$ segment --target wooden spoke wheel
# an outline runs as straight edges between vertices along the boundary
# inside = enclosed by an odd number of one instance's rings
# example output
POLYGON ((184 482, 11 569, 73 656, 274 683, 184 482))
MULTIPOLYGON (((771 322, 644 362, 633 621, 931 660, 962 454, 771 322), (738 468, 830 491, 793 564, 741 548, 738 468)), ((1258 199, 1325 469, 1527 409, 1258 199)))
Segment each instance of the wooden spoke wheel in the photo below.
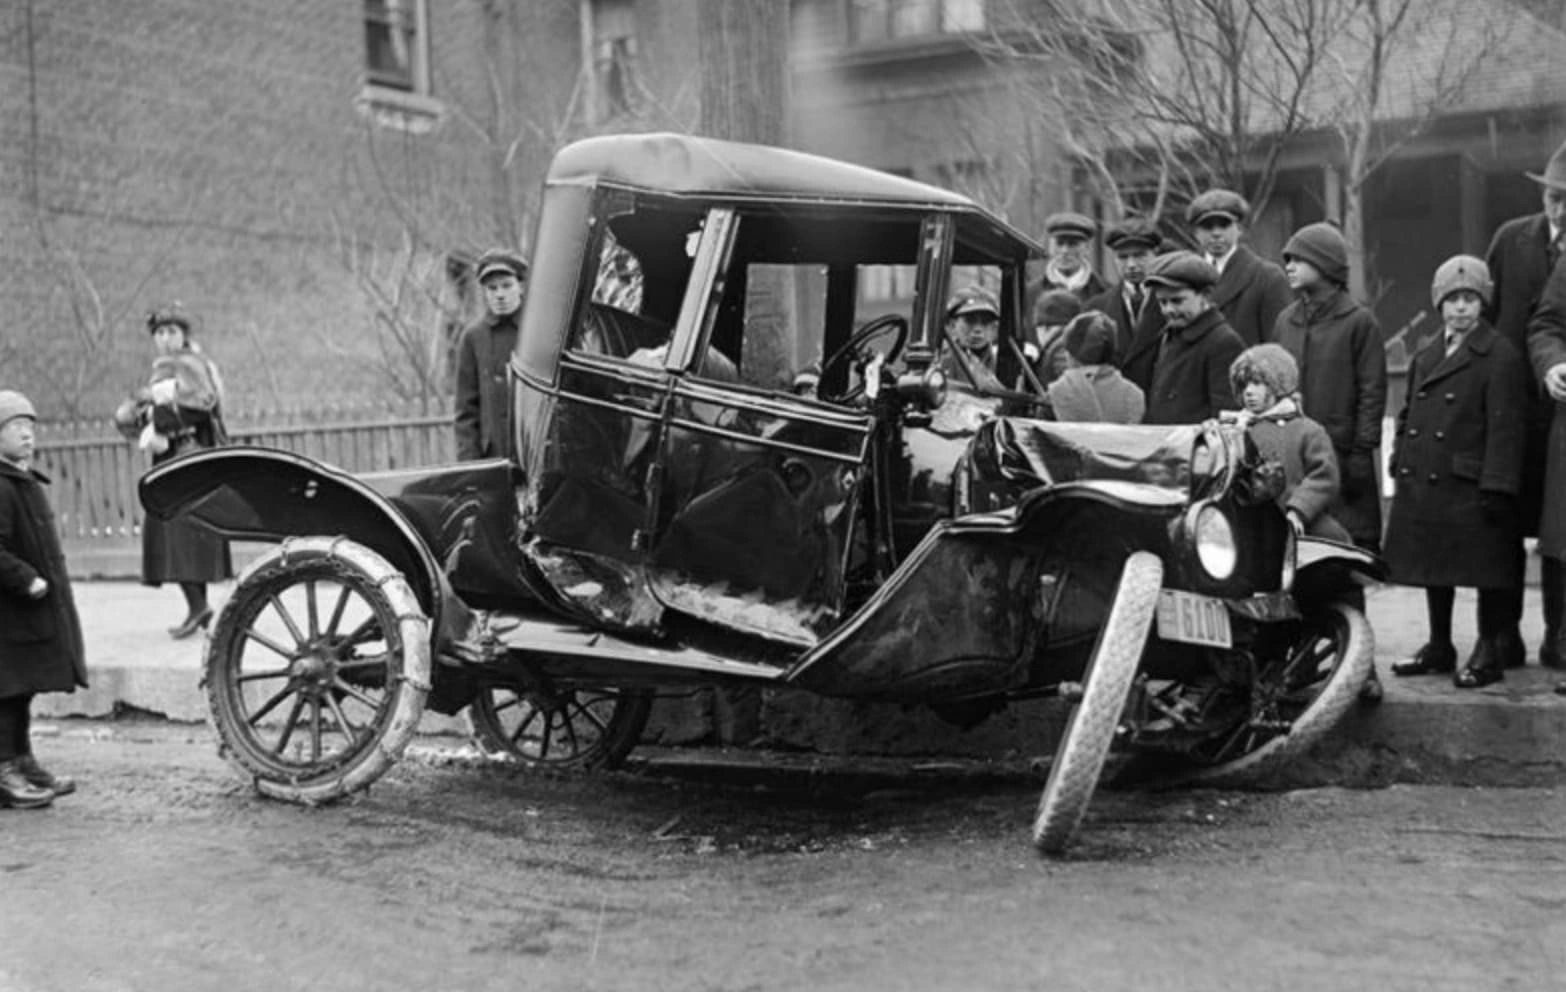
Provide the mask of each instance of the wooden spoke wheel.
POLYGON ((476 744, 487 753, 541 769, 581 770, 618 767, 637 743, 651 711, 652 693, 612 687, 527 689, 493 685, 482 690, 467 711, 476 744))

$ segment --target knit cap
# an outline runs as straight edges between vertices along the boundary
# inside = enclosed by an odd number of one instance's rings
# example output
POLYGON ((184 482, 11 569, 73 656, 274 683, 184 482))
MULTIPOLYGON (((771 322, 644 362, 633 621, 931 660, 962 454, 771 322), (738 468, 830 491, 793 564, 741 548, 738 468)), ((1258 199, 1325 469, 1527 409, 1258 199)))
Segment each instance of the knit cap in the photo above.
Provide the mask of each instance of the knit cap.
POLYGON ((1289 239, 1283 250, 1284 258, 1294 257, 1303 260, 1318 270, 1326 280, 1340 286, 1347 285, 1349 272, 1346 243, 1341 231, 1334 225, 1328 222, 1318 222, 1301 228, 1289 239))
POLYGON ((1063 333, 1064 348, 1073 359, 1084 365, 1112 364, 1116 359, 1116 324, 1109 316, 1097 310, 1087 310, 1073 318, 1063 333))
POLYGON ((1039 296, 1034 308, 1034 326, 1057 326, 1067 324, 1081 312, 1081 300, 1071 291, 1057 289, 1045 292, 1039 296))
POLYGON ((22 393, 12 390, 0 390, 0 427, 4 426, 12 420, 18 417, 25 417, 37 421, 37 416, 34 406, 22 393))
POLYGON ((1241 399, 1245 386, 1254 382, 1261 382, 1279 399, 1290 396, 1298 391, 1299 383, 1298 366, 1293 356, 1282 346, 1275 343, 1264 343, 1246 349, 1231 364, 1229 375, 1232 391, 1237 400, 1241 399))

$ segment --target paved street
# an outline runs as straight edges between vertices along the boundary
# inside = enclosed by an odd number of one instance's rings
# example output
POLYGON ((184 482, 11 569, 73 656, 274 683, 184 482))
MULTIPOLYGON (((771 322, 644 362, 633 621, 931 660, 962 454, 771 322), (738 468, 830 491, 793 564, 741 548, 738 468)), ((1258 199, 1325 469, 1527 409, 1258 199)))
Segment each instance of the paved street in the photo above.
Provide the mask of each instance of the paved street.
POLYGON ((314 811, 257 799, 218 760, 201 728, 125 723, 69 723, 39 741, 39 753, 82 779, 82 790, 45 811, 3 813, 0 987, 8 992, 208 992, 212 989, 463 990, 1111 990, 1557 990, 1566 961, 1566 799, 1552 790, 1428 787, 1259 793, 1103 794, 1094 804, 1072 857, 1061 863, 1036 858, 1027 840, 1038 781, 939 779, 855 789, 831 778, 758 779, 731 786, 633 771, 583 779, 533 776, 504 766, 438 760, 426 740, 366 796, 314 811))

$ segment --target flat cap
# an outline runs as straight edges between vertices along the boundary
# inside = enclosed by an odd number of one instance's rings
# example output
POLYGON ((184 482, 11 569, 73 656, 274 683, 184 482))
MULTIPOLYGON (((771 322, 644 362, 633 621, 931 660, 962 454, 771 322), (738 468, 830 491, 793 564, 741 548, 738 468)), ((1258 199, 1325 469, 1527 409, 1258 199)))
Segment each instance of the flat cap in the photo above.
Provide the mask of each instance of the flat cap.
POLYGON ((482 253, 475 266, 477 279, 481 282, 490 275, 501 272, 507 272, 520 280, 525 278, 529 267, 526 261, 514 252, 506 249, 492 249, 482 253))
POLYGON ((997 300, 994 294, 982 287, 974 286, 960 291, 953 296, 947 308, 947 317, 952 318, 970 313, 981 312, 988 312, 998 317, 1000 312, 997 300))
POLYGON ((1199 225, 1207 218, 1221 215, 1237 222, 1246 220, 1250 211, 1250 205, 1240 194, 1224 189, 1211 189, 1195 197, 1187 207, 1186 218, 1191 225, 1199 225))
POLYGON ((1219 273, 1216 267, 1196 253, 1184 250, 1157 255, 1151 263, 1144 281, 1146 285, 1176 288, 1187 288, 1198 291, 1208 290, 1218 281, 1219 273))
POLYGON ((25 417, 37 421, 37 416, 33 404, 20 392, 13 390, 0 390, 0 427, 19 417, 25 417))
POLYGON ((1163 239, 1155 222, 1146 218, 1133 216, 1124 219, 1108 227, 1105 236, 1105 243, 1113 251, 1126 250, 1139 247, 1157 251, 1163 239))
POLYGON ((1098 226, 1093 219, 1077 212, 1065 211, 1052 214, 1046 218, 1044 227, 1047 235, 1073 235, 1086 239, 1091 239, 1097 234, 1098 226))

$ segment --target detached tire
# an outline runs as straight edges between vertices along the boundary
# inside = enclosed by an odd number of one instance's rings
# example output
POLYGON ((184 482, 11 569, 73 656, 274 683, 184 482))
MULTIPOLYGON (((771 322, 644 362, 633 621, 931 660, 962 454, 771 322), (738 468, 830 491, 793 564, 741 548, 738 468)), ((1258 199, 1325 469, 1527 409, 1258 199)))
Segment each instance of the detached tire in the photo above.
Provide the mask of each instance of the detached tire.
POLYGON ((1285 724, 1285 729, 1243 730, 1237 744, 1238 756, 1218 764, 1191 770, 1177 777, 1173 784, 1234 788, 1263 785, 1270 776, 1320 741, 1357 702, 1360 690, 1372 671, 1374 655, 1374 634, 1363 612, 1352 605, 1336 601, 1304 618, 1300 635, 1268 684, 1258 687, 1258 697, 1251 710, 1273 724, 1285 724))
POLYGON ((203 684, 224 758, 268 797, 310 805, 336 800, 369 786, 397 761, 417 728, 430 689, 431 669, 430 623, 405 578, 379 554, 346 538, 312 537, 287 540, 247 568, 220 614, 207 647, 203 684))
POLYGON ((1083 679, 1085 688, 1082 700, 1072 712, 1055 755, 1033 825, 1033 843, 1043 853, 1054 857, 1063 854, 1081 823, 1105 763, 1141 659, 1156 607, 1163 576, 1162 560, 1148 552, 1136 552, 1126 560, 1114 600, 1083 679))

